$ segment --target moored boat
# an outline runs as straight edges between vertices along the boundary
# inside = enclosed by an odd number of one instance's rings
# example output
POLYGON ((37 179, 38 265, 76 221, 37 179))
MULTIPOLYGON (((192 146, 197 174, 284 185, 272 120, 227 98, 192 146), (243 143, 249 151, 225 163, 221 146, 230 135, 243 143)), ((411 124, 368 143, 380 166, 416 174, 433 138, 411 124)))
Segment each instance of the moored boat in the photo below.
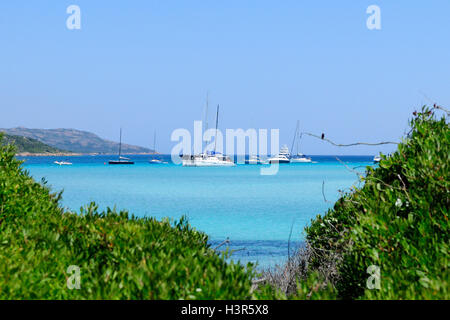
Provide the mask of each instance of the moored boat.
MULTIPOLYGON (((217 166, 226 167, 230 167, 236 165, 232 159, 228 156, 222 154, 218 152, 216 152, 217 140, 215 140, 215 144, 214 151, 210 152, 205 152, 201 154, 195 155, 181 155, 182 161, 182 165, 188 167, 219 167, 217 166)), ((217 106, 216 123, 216 132, 215 139, 217 139, 218 122, 219 114, 219 105, 217 106)))
POLYGON ((292 144, 292 152, 296 141, 296 144, 297 154, 290 157, 290 162, 293 163, 311 163, 312 159, 299 152, 299 145, 301 137, 300 126, 299 120, 298 120, 292 144))
POLYGON ((182 155, 182 165, 188 167, 213 167, 222 166, 226 167, 235 166, 236 164, 232 161, 230 157, 219 153, 206 153, 208 154, 194 155, 182 155))
POLYGON ((54 163, 60 165, 60 166, 63 165, 72 165, 72 164, 71 162, 63 161, 54 161, 54 163))
POLYGON ((268 159, 268 161, 270 164, 275 163, 290 163, 290 155, 288 147, 285 144, 280 150, 279 154, 275 156, 268 159))
POLYGON ((135 163, 128 158, 124 157, 121 156, 121 143, 122 133, 122 129, 120 129, 120 134, 119 151, 119 155, 118 160, 109 160, 108 164, 109 163, 111 165, 131 165, 135 163))
POLYGON ((301 153, 299 153, 296 155, 291 157, 290 161, 292 162, 290 163, 311 163, 312 161, 313 160, 309 157, 308 157, 301 153))
POLYGON ((250 164, 254 165, 261 164, 265 164, 266 162, 262 160, 257 156, 256 155, 252 155, 252 157, 251 155, 247 161, 246 159, 246 164, 250 164))

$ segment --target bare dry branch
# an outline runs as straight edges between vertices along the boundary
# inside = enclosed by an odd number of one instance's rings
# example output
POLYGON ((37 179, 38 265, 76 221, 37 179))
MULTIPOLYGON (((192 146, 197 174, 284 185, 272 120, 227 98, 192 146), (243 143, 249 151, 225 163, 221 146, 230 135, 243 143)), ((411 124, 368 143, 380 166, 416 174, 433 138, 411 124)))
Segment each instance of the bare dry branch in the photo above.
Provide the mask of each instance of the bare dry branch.
POLYGON ((331 202, 327 200, 325 196, 324 189, 325 182, 323 179, 322 188, 322 192, 323 198, 326 203, 331 202))
POLYGON ((340 147, 347 147, 359 145, 364 145, 373 146, 389 144, 393 144, 397 145, 400 143, 396 142, 392 142, 388 141, 375 143, 359 142, 352 143, 348 144, 339 144, 334 142, 329 139, 325 138, 322 138, 322 136, 318 136, 318 135, 306 132, 302 132, 302 134, 305 134, 310 136, 327 142, 335 146, 340 147))
POLYGON ((215 251, 219 248, 225 244, 229 244, 230 242, 229 238, 228 238, 222 242, 217 246, 213 249, 215 251))

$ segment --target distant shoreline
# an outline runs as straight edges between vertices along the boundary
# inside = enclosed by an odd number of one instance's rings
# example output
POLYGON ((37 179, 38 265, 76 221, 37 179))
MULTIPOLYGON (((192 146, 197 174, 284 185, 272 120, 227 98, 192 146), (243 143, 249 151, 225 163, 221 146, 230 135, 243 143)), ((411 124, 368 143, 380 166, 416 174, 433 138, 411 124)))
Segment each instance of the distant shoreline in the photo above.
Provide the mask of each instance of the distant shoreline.
MULTIPOLYGON (((64 157, 85 156, 98 156, 105 155, 105 156, 109 155, 113 156, 118 154, 88 153, 63 153, 65 152, 57 153, 39 153, 19 152, 21 153, 16 153, 16 156, 21 157, 64 157)), ((153 155, 160 154, 157 152, 153 152, 149 153, 124 153, 124 155, 153 155)))

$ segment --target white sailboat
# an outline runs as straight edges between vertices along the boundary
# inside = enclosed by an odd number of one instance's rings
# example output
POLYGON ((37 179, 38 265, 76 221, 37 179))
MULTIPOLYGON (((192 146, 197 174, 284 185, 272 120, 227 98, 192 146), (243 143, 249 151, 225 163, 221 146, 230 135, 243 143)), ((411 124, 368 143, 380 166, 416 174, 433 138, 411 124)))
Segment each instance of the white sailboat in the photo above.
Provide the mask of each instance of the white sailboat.
POLYGON ((295 130, 294 138, 292 144, 292 151, 294 147, 294 143, 297 142, 296 146, 297 152, 297 154, 291 156, 290 161, 292 163, 311 163, 312 159, 299 152, 299 144, 301 137, 300 129, 299 125, 299 121, 297 121, 296 132, 295 130))
MULTIPOLYGON (((150 164, 161 164, 164 162, 160 159, 158 158, 154 158, 149 161, 150 164)), ((153 150, 156 155, 156 131, 155 129, 154 135, 154 139, 153 150)))
MULTIPOLYGON (((216 152, 217 140, 215 140, 215 147, 213 152, 205 152, 201 154, 197 155, 182 155, 182 165, 188 167, 215 167, 219 166, 228 167, 234 166, 236 165, 229 156, 224 155, 220 153, 216 152)), ((216 123, 216 132, 215 139, 217 139, 218 123, 219 109, 219 105, 217 106, 216 123)))

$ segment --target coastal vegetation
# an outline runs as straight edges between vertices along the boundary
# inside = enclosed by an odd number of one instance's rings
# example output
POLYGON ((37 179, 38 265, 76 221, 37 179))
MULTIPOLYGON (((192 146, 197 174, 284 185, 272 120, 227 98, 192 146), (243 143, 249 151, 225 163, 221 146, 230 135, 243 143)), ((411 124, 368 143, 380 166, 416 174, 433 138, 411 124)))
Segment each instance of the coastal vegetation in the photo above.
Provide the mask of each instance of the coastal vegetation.
POLYGON ((290 257, 285 267, 279 272, 256 274, 252 266, 226 262, 225 256, 220 256, 209 246, 207 235, 194 229, 183 219, 176 221, 138 218, 125 211, 110 209, 100 213, 94 202, 75 213, 62 208, 60 202, 62 193, 52 193, 45 181, 35 182, 14 156, 15 152, 13 145, 0 146, 0 272, 0 298, 7 299, 287 299, 448 299, 449 229, 448 214, 450 135, 446 116, 437 117, 435 108, 424 108, 411 119, 411 130, 399 145, 397 151, 387 157, 383 155, 378 167, 369 166, 360 178, 361 187, 354 187, 342 196, 328 212, 318 215, 306 229, 306 244, 296 254, 290 257), (69 266, 76 266, 80 271, 80 289, 69 289, 67 283, 73 280, 69 266), (255 290, 255 278, 260 286, 255 290))
POLYGON ((3 135, 3 139, 0 141, 2 145, 10 144, 14 145, 16 149, 15 149, 17 153, 45 154, 66 153, 69 151, 62 150, 45 144, 35 139, 22 136, 12 135, 3 135))
POLYGON ((359 188, 354 187, 340 198, 326 214, 317 216, 306 229, 306 246, 295 255, 280 272, 266 272, 266 276, 274 287, 281 289, 293 298, 393 299, 449 299, 449 246, 450 242, 449 213, 449 180, 450 134, 447 120, 448 112, 440 118, 435 115, 437 106, 431 109, 424 107, 421 112, 415 112, 410 124, 411 130, 399 145, 397 151, 388 156, 383 156, 378 167, 367 167, 366 175, 359 177, 363 186, 359 188))

